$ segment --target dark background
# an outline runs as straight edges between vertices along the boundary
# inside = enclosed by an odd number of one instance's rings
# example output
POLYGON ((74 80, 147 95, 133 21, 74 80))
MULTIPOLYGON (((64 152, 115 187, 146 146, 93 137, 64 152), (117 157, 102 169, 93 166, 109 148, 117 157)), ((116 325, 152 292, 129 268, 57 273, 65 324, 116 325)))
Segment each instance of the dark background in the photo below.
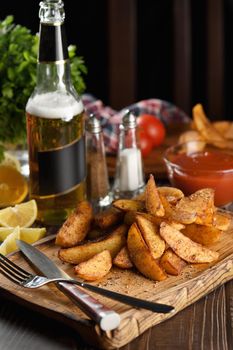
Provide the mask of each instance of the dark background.
MULTIPOLYGON (((175 103, 173 81, 174 72, 173 63, 174 59, 173 26, 173 17, 172 12, 173 0, 135 0, 137 5, 137 81, 134 101, 128 101, 129 104, 146 98, 160 98, 175 103)), ((107 105, 111 104, 109 89, 109 66, 108 5, 108 0, 88 0, 82 1, 64 0, 66 16, 66 31, 69 44, 76 44, 78 55, 83 56, 88 69, 88 74, 85 78, 87 86, 87 91, 99 98, 107 105)), ((206 56, 205 22, 206 12, 205 0, 185 0, 191 2, 192 20, 192 89, 191 106, 198 102, 202 103, 208 112, 208 103, 206 93, 206 56)), ((214 114, 213 118, 228 119, 233 119, 232 87, 233 83, 233 39, 232 35, 233 17, 233 0, 222 0, 224 9, 224 97, 224 108, 219 116, 214 114)), ((16 23, 27 26, 34 33, 38 32, 39 24, 38 12, 39 8, 39 1, 22 0, 16 2, 10 1, 1 1, 0 14, 0 19, 4 19, 6 15, 13 14, 16 23)), ((115 108, 125 106, 111 106, 115 108)), ((191 109, 185 111, 190 114, 191 109)))

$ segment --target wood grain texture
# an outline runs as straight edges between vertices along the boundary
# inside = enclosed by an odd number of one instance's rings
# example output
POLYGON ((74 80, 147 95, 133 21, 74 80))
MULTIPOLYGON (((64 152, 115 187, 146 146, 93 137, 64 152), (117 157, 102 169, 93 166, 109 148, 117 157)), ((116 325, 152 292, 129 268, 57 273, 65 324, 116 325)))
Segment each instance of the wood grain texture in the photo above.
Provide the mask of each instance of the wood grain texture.
MULTIPOLYGON (((109 307, 120 313, 122 321, 119 328, 112 332, 103 332, 67 298, 54 286, 46 286, 38 290, 27 290, 14 285, 2 275, 0 279, 2 292, 23 304, 43 313, 48 316, 64 322, 79 332, 88 341, 92 340, 94 345, 108 350, 126 345, 152 327, 166 320, 209 293, 233 278, 233 247, 232 242, 233 228, 223 234, 220 241, 211 248, 220 252, 219 261, 213 265, 189 265, 179 277, 170 276, 167 280, 157 283, 145 278, 135 271, 122 271, 116 268, 104 279, 98 284, 102 287, 126 294, 136 296, 140 298, 174 305, 176 309, 174 313, 166 314, 158 314, 140 309, 133 309, 128 306, 103 297, 95 295, 98 299, 109 307)), ((208 297, 202 307, 202 313, 194 312, 192 318, 203 316, 198 322, 190 320, 189 328, 192 335, 190 341, 195 343, 195 329, 193 325, 202 324, 202 338, 198 340, 200 345, 204 350, 206 342, 212 339, 224 349, 227 348, 227 338, 226 331, 219 333, 219 329, 226 330, 226 322, 222 308, 225 308, 225 295, 221 287, 212 301, 213 307, 207 306, 208 297), (205 326, 213 319, 219 315, 218 328, 209 329, 205 326)), ((52 240, 39 245, 38 248, 48 256, 67 273, 74 277, 73 267, 67 264, 62 264, 57 255, 57 248, 52 240)), ((11 259, 24 268, 31 270, 29 265, 18 252, 11 256, 11 259)), ((184 329, 184 334, 179 333, 180 341, 186 334, 184 329)), ((188 324, 184 324, 185 330, 188 324)))

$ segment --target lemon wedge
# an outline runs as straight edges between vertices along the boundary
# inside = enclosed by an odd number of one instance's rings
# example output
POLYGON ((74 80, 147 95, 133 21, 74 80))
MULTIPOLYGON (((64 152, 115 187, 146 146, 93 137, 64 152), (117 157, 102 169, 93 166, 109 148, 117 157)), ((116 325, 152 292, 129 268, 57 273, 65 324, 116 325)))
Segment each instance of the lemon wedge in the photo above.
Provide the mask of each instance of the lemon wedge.
POLYGON ((8 152, 4 152, 4 158, 1 163, 2 164, 0 165, 9 166, 13 168, 19 172, 21 172, 21 166, 19 160, 15 156, 8 152))
MULTIPOLYGON (((20 239, 30 244, 31 244, 39 240, 45 236, 46 234, 46 228, 42 227, 44 228, 20 228, 20 239)), ((14 230, 16 228, 10 227, 0 227, 0 241, 4 241, 14 230)))
POLYGON ((1 163, 0 168, 0 207, 5 207, 9 205, 13 205, 19 203, 21 203, 25 198, 28 192, 28 185, 26 180, 24 176, 17 170, 13 167, 8 165, 2 165, 1 163))
POLYGON ((0 253, 4 255, 6 255, 13 251, 18 249, 17 245, 16 244, 16 239, 20 239, 20 229, 18 225, 17 227, 15 227, 12 233, 8 235, 6 239, 3 242, 0 247, 0 253))
POLYGON ((37 217, 37 211, 38 213, 37 205, 35 200, 31 200, 24 203, 18 204, 12 207, 13 206, 9 207, 0 210, 0 225, 4 227, 14 227, 18 226, 23 227, 29 227, 33 224, 37 217))

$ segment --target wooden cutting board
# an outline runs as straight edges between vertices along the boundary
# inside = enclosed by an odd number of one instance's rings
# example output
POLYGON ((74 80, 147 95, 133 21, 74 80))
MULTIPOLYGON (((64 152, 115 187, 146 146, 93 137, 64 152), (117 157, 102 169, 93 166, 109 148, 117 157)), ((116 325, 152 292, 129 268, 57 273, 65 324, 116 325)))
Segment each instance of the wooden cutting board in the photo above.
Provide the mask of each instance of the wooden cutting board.
MULTIPOLYGON (((53 285, 45 286, 39 289, 33 290, 22 288, 14 284, 2 275, 0 275, 0 289, 2 294, 32 309, 43 313, 50 317, 64 322, 79 332, 82 337, 89 343, 95 346, 104 349, 113 349, 123 346, 128 343, 151 327, 167 319, 172 317, 181 310, 185 308, 213 290, 233 278, 233 223, 229 230, 223 233, 219 242, 210 248, 220 252, 220 259, 216 264, 210 265, 205 264, 199 265, 190 265, 185 268, 181 275, 177 277, 169 276, 165 281, 159 282, 155 282, 145 278, 137 272, 133 270, 129 271, 123 271, 114 267, 107 277, 100 282, 95 284, 107 289, 144 299, 173 305, 175 309, 174 313, 164 314, 158 314, 146 310, 133 308, 126 305, 98 295, 93 293, 89 293, 119 313, 121 317, 121 322, 118 329, 110 332, 104 332, 90 320, 87 316, 53 285)), ((47 237, 37 244, 37 247, 57 264, 61 268, 70 275, 74 277, 72 266, 61 262, 57 256, 58 248, 54 245, 54 241, 51 237, 47 237)), ((18 251, 10 255, 11 260, 29 271, 33 271, 29 264, 18 251)))

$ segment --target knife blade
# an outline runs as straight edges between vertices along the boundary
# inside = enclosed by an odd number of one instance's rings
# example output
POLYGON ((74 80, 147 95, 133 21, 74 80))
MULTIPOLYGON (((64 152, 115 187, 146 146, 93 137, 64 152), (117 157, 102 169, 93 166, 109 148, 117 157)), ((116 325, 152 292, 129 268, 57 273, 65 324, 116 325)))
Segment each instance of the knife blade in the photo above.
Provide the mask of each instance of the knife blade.
MULTIPOLYGON (((154 302, 148 301, 119 293, 115 292, 92 285, 76 280, 80 287, 85 288, 91 291, 107 297, 138 308, 143 308, 154 312, 161 313, 168 313, 174 310, 174 306, 154 302)), ((32 263, 39 271, 47 277, 52 278, 61 277, 67 279, 73 279, 62 270, 52 261, 44 254, 36 248, 21 240, 16 240, 17 244, 19 248, 22 252, 32 263)), ((63 284, 63 282, 58 282, 58 286, 63 284)), ((67 287, 70 286, 67 282, 67 287)))
MULTIPOLYGON (((102 330, 107 331, 115 329, 119 326, 120 322, 120 315, 114 311, 105 306, 84 291, 80 288, 74 285, 64 282, 60 282, 55 284, 59 290, 60 290, 68 297, 85 313, 95 322, 99 325, 102 330)), ((45 276, 49 278, 58 278, 56 277, 64 278, 68 280, 72 278, 56 266, 56 264, 50 260, 47 256, 37 249, 29 244, 21 240, 16 240, 16 243, 20 250, 26 257, 34 266, 38 270, 45 276)))

